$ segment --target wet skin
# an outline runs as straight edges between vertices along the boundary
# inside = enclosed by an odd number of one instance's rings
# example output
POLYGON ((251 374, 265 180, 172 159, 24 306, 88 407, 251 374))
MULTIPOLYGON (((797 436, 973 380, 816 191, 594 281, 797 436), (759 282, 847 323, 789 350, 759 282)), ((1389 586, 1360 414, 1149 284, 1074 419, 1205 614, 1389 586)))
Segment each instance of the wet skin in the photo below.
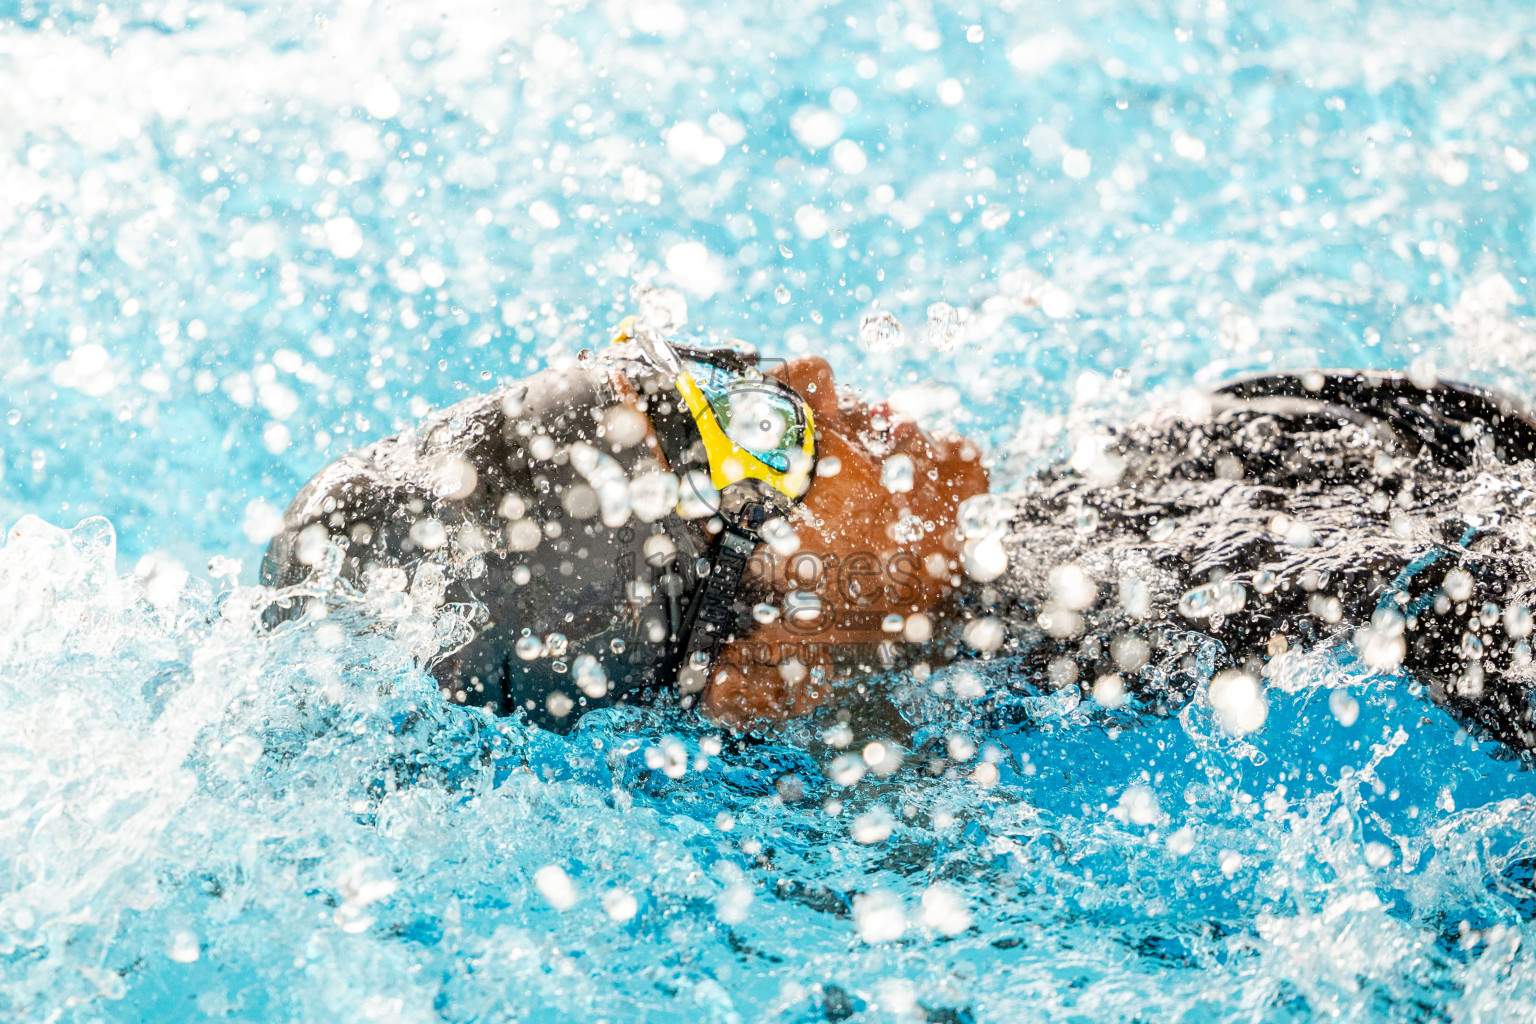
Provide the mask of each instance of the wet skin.
POLYGON ((829 363, 818 356, 791 361, 775 373, 808 401, 816 422, 818 471, 798 511, 790 520, 800 543, 797 551, 782 556, 764 545, 753 558, 759 582, 771 590, 776 607, 791 589, 820 591, 821 613, 809 624, 778 619, 725 646, 701 701, 703 711, 722 723, 736 727, 805 715, 831 698, 835 676, 830 648, 921 638, 926 617, 951 593, 959 568, 955 517, 961 501, 987 491, 988 479, 977 445, 958 435, 925 432, 912 423, 895 419, 884 405, 865 405, 846 391, 840 398, 829 363), (911 490, 894 492, 881 481, 884 462, 895 454, 909 457, 913 467, 911 490), (897 528, 908 515, 922 522, 922 535, 913 541, 897 539, 916 530, 911 520, 897 528), (903 631, 889 632, 884 625, 893 614, 903 617, 903 631))

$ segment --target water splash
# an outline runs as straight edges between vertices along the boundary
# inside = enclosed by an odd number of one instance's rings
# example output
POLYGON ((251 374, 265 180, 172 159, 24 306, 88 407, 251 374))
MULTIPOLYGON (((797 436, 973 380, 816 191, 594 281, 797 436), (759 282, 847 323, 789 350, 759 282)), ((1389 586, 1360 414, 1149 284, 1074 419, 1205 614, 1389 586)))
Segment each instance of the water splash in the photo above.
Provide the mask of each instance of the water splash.
POLYGON ((911 734, 872 739, 811 723, 769 744, 730 748, 696 718, 630 709, 589 715, 565 738, 444 703, 421 666, 434 612, 424 605, 383 623, 340 600, 272 633, 259 627, 259 610, 272 595, 251 587, 214 592, 194 580, 171 605, 150 601, 136 576, 115 574, 112 530, 98 519, 66 532, 29 518, 0 547, 0 605, 5 618, 0 760, 7 796, 0 824, 0 946, 7 960, 0 996, 9 1020, 101 1020, 181 1019, 226 1013, 285 1020, 468 1020, 517 990, 534 1020, 578 1012, 663 1020, 699 1003, 745 1018, 825 1011, 845 999, 877 1015, 915 1005, 985 1019, 1113 1017, 1131 996, 1143 1012, 1306 1018, 1323 1011, 1374 1019, 1412 1018, 1427 997, 1512 1014, 1529 1012, 1532 800, 1526 775, 1498 761, 1398 684, 1324 651, 1292 663, 1286 687, 1271 687, 1265 727, 1237 738, 1221 726, 1221 697, 1200 695, 1178 718, 1139 722, 1087 703, 1015 692, 1018 669, 1005 660, 957 665, 895 689, 911 734), (1333 688, 1346 687, 1358 709, 1347 725, 1328 709, 1333 688))
MULTIPOLYGON (((881 682, 899 693, 899 716, 822 722, 740 751, 688 716, 603 712, 563 739, 443 706, 420 663, 451 623, 421 615, 408 588, 378 591, 366 617, 336 607, 269 635, 255 625, 261 592, 198 579, 212 556, 254 565, 288 495, 330 458, 492 383, 572 358, 629 313, 749 335, 769 354, 827 353, 843 379, 877 392, 944 374, 918 345, 867 360, 859 321, 873 307, 918 325, 937 295, 964 304, 965 365, 940 382, 960 396, 941 415, 994 448, 999 482, 1065 450, 1104 477, 1098 428, 1166 394, 1250 370, 1371 363, 1531 390, 1530 327, 1518 284, 1536 272, 1521 220, 1536 129, 1521 82, 1529 5, 1143 4, 928 6, 828 14, 825 5, 406 3, 11 6, 0 14, 0 181, 0 353, 7 409, 0 437, 0 519, 111 517, 126 574, 99 520, 64 533, 31 519, 0 550, 0 873, 0 1005, 7 1020, 155 1020, 771 1019, 1425 1019, 1529 1019, 1533 975, 1530 781, 1392 676, 1368 673, 1347 649, 1291 660, 1258 731, 1229 736, 1207 692, 1220 658, 1197 643, 1165 673, 1190 677, 1196 697, 1177 719, 1142 721, 1130 708, 1052 691, 1047 672, 993 659, 881 682), (889 775, 831 768, 886 740, 907 751, 889 775), (1027 133, 998 111, 1034 111, 1027 133)), ((990 548, 966 567, 1001 572, 990 548)))

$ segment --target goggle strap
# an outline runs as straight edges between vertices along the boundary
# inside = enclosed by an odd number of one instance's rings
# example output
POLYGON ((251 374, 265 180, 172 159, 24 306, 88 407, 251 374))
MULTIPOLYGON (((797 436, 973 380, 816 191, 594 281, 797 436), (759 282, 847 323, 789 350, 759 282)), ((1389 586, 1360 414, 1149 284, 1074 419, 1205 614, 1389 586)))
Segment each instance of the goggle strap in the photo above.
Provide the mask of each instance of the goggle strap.
POLYGON ((755 353, 747 353, 731 349, 707 349, 673 344, 669 342, 670 347, 679 358, 700 363, 733 372, 743 372, 757 368, 758 358, 755 353))
POLYGON ((704 683, 708 681, 707 673, 712 672, 722 643, 732 631, 735 615, 734 607, 749 559, 757 544, 757 538, 736 526, 727 523, 716 547, 709 574, 705 579, 700 594, 689 611, 681 646, 680 671, 686 673, 691 671, 694 656, 702 652, 708 655, 704 683))
MULTIPOLYGON (((692 455, 701 435, 697 424, 681 394, 673 386, 647 397, 647 412, 657 437, 657 441, 668 461, 668 470, 680 478, 694 466, 692 455)), ((707 460, 702 467, 707 470, 707 460)))

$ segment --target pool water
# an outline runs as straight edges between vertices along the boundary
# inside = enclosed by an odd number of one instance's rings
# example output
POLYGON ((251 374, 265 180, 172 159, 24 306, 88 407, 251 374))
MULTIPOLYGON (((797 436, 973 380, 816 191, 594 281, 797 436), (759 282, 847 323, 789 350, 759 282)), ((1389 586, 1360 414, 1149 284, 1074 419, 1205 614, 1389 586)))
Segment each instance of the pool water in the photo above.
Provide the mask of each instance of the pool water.
MULTIPOLYGON (((0 1018, 19 1021, 980 1021, 1529 1020, 1536 1011, 1536 811, 1531 775, 1424 702, 1411 679, 1370 674, 1343 643, 1298 657, 1269 684, 1264 729, 1237 739, 1216 726, 1203 695, 1173 718, 1117 723, 1071 698, 1010 696, 1006 714, 980 715, 1020 667, 1003 660, 878 681, 904 715, 903 737, 845 733, 827 719, 748 745, 675 711, 600 712, 564 738, 443 704, 420 666, 456 624, 400 595, 271 635, 257 629, 256 566, 279 509, 327 461, 444 405, 573 356, 644 300, 686 304, 689 329, 748 337, 773 356, 823 352, 847 380, 917 416, 983 439, 1004 488, 1104 423, 1238 373, 1319 365, 1413 368, 1536 396, 1529 233, 1536 207, 1536 9, 1521 3, 1128 2, 679 3, 675 2, 0 4, 0 518, 10 528, 0 549, 0 1018)), ((1192 636, 1198 673, 1221 652, 1192 636)))

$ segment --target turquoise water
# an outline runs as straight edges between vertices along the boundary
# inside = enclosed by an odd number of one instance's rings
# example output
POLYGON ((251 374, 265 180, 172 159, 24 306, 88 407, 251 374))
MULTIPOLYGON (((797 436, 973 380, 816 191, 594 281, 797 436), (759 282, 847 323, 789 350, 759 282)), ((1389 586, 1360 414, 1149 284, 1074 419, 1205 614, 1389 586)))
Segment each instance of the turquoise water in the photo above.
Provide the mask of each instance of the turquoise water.
POLYGON ((401 602, 272 637, 254 630, 255 566, 276 510, 327 460, 445 404, 571 356, 635 306, 635 287, 676 291, 693 328, 747 336, 775 355, 822 351, 846 379, 986 441, 1004 486, 1101 423, 1242 371, 1322 365, 1414 366, 1536 397, 1528 233, 1536 197, 1536 11, 1517 3, 684 4, 660 2, 35 5, 0 0, 0 518, 13 524, 0 558, 0 1016, 18 1021, 1020 1020, 1529 1020, 1535 1008, 1532 779, 1413 696, 1410 680, 1366 676, 1344 650, 1317 652, 1269 690, 1266 728, 1240 741, 1211 726, 1207 702, 1124 731, 1067 702, 1019 698, 1018 727, 979 729, 967 699, 887 679, 914 732, 899 770, 851 780, 819 725, 742 750, 686 715, 591 716, 565 739, 444 706, 416 664, 453 625, 401 602), (874 353, 858 342, 860 319, 884 310, 905 326, 904 344, 874 353), (952 306, 955 350, 932 350, 928 308, 952 306))

